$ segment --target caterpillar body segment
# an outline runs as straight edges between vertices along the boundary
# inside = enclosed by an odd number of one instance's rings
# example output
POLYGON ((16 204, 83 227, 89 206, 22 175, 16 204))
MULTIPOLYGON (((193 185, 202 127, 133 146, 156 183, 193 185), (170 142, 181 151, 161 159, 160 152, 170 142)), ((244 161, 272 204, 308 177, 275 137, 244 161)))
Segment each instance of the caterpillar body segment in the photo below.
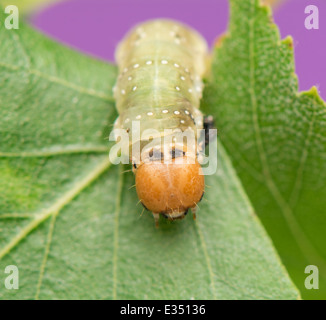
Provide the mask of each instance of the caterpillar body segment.
POLYGON ((114 90, 114 95, 119 116, 115 123, 115 128, 124 129, 129 133, 129 147, 136 180, 136 188, 138 196, 145 208, 153 212, 156 223, 160 214, 172 220, 183 218, 190 208, 194 209, 204 193, 204 178, 201 167, 197 159, 197 129, 204 128, 204 118, 199 108, 203 87, 202 77, 206 72, 208 54, 206 41, 195 31, 190 29, 184 25, 173 21, 160 19, 147 22, 137 26, 129 32, 119 45, 116 51, 116 59, 119 69, 119 75, 114 90), (183 134, 191 130, 194 134, 194 143, 184 143, 183 134), (133 145, 139 143, 141 152, 137 154, 133 151, 133 145), (135 129, 134 123, 138 123, 135 129))

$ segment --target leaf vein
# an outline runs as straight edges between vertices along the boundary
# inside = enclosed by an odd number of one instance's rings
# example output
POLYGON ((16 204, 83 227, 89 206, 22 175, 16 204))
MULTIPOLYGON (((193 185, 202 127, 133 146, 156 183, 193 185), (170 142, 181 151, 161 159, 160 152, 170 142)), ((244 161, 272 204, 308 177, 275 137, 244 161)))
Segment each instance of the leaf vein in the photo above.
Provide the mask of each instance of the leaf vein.
POLYGON ((55 83, 60 85, 64 87, 72 89, 80 93, 95 97, 110 102, 114 102, 114 101, 113 97, 108 95, 104 93, 90 88, 86 88, 84 87, 60 78, 55 76, 50 76, 43 73, 42 72, 35 69, 23 67, 21 66, 16 66, 2 62, 0 62, 0 66, 9 69, 13 71, 26 71, 30 75, 34 75, 38 77, 46 80, 50 82, 51 83, 55 83))
MULTIPOLYGON (((304 232, 294 217, 293 212, 287 201, 283 197, 272 178, 269 167, 264 148, 259 125, 258 113, 257 111, 258 107, 257 102, 255 86, 255 56, 254 41, 255 25, 254 27, 255 20, 251 19, 249 22, 249 51, 250 73, 249 78, 250 88, 249 90, 251 99, 252 111, 252 117, 255 133, 255 137, 257 145, 263 173, 266 180, 266 185, 280 208, 288 224, 290 230, 300 249, 309 261, 315 260, 324 268, 326 268, 326 264, 323 259, 319 254, 306 236, 304 232)), ((255 0, 251 0, 251 10, 255 10, 255 0)), ((251 16, 255 16, 252 12, 251 16)))
POLYGON ((80 146, 70 146, 67 148, 62 148, 54 150, 48 149, 44 149, 40 151, 37 150, 28 152, 0 152, 0 158, 23 158, 44 157, 49 157, 59 155, 64 155, 90 153, 103 153, 108 152, 109 148, 108 146, 90 146, 86 147, 80 146))
POLYGON ((107 157, 100 164, 95 167, 87 176, 77 183, 76 183, 74 187, 66 193, 60 198, 50 207, 44 210, 40 213, 36 215, 35 219, 28 224, 17 234, 11 240, 11 241, 0 250, 0 260, 5 256, 22 241, 25 237, 53 214, 56 212, 60 212, 62 208, 68 204, 82 191, 87 187, 108 169, 111 165, 111 163, 107 157))
POLYGON ((43 280, 45 269, 48 257, 53 236, 54 227, 58 213, 57 211, 56 213, 52 214, 52 219, 49 227, 49 231, 48 233, 46 246, 44 252, 44 254, 40 268, 39 277, 35 296, 35 300, 38 300, 39 298, 41 288, 43 280))
POLYGON ((293 189, 290 197, 289 204, 291 208, 294 208, 295 204, 297 203, 300 191, 302 187, 303 172, 305 167, 306 162, 308 155, 308 150, 311 142, 311 138, 313 134, 313 129, 316 115, 314 110, 313 114, 312 119, 309 124, 309 128, 306 140, 305 141, 304 147, 300 161, 293 189))
POLYGON ((195 224, 197 231, 201 244, 202 249, 204 254, 205 260, 209 274, 210 282, 211 289, 214 301, 215 300, 217 300, 216 293, 215 295, 216 290, 215 289, 214 274, 211 263, 209 255, 207 249, 207 247, 205 239, 198 222, 197 223, 197 219, 195 224))
POLYGON ((119 219, 121 208, 122 189, 123 187, 123 167, 124 166, 120 165, 119 179, 117 195, 116 202, 114 220, 114 230, 113 251, 113 288, 112 290, 113 300, 117 300, 117 271, 118 259, 119 237, 119 219))

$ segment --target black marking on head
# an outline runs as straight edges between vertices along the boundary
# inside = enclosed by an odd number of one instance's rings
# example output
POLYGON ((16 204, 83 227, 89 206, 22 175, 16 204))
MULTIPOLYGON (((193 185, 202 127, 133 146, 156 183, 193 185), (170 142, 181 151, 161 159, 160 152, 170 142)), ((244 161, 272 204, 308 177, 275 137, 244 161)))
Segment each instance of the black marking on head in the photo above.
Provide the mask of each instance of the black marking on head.
POLYGON ((189 207, 188 209, 186 209, 185 213, 184 211, 184 215, 185 217, 188 213, 189 207))
POLYGON ((185 156, 185 152, 179 149, 177 149, 173 148, 170 152, 172 159, 174 159, 180 157, 185 156))
POLYGON ((160 161, 164 160, 164 154, 158 149, 154 149, 156 148, 152 149, 149 152, 150 161, 160 161))
POLYGON ((203 192, 201 197, 199 201, 197 202, 199 202, 203 199, 205 192, 203 192))
POLYGON ((137 168, 137 167, 136 163, 133 163, 133 166, 136 170, 137 168))

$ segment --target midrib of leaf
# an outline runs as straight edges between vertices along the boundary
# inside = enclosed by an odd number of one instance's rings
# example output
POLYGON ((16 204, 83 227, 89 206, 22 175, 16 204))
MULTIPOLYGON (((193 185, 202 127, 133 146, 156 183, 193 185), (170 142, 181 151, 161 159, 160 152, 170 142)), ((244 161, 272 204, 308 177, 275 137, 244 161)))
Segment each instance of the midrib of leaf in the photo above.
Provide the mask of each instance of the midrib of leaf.
MULTIPOLYGON (((326 269, 326 264, 322 256, 317 251, 311 243, 296 220, 291 207, 283 197, 273 179, 271 174, 265 152, 261 135, 257 109, 257 103, 255 85, 255 52, 254 48, 255 22, 254 18, 250 18, 249 23, 249 52, 250 72, 249 79, 250 86, 249 90, 250 94, 252 109, 252 118, 254 127, 256 143, 262 167, 262 171, 266 185, 280 208, 283 215, 287 222, 291 232, 302 252, 308 261, 318 261, 318 264, 324 269, 326 269)), ((304 149, 301 160, 301 164, 298 171, 296 180, 299 182, 300 170, 303 170, 304 162, 302 162, 305 158, 306 149, 304 149)), ((254 16, 255 6, 256 0, 251 0, 250 4, 252 12, 250 16, 254 16)), ((307 146, 310 135, 308 135, 305 147, 307 146)), ((310 133, 313 127, 310 124, 310 133)), ((296 188, 296 182, 294 189, 296 188)))
POLYGON ((12 250, 20 242, 31 232, 36 228, 43 222, 53 215, 59 214, 62 209, 73 200, 76 196, 93 182, 106 171, 108 170, 111 165, 108 157, 99 164, 85 177, 75 184, 72 188, 56 201, 53 205, 37 214, 35 214, 34 219, 29 223, 5 246, 0 250, 0 260, 12 250))

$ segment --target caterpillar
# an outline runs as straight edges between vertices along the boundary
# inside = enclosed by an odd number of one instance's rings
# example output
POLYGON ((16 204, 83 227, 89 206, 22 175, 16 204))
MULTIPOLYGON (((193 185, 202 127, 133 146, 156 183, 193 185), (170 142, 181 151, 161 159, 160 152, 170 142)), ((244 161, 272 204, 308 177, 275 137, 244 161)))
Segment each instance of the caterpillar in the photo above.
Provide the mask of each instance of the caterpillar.
MULTIPOLYGON (((138 133, 140 137, 136 139, 143 151, 139 157, 132 152, 130 158, 135 176, 136 190, 140 201, 146 209, 152 212, 157 226, 160 214, 171 220, 184 218, 190 208, 195 220, 197 204, 203 197, 205 184, 202 169, 198 161, 198 151, 195 146, 197 141, 189 145, 173 138, 171 142, 162 142, 162 138, 170 137, 171 133, 166 133, 167 129, 183 134, 187 130, 198 130, 211 125, 211 120, 205 123, 203 115, 199 109, 203 86, 202 78, 207 69, 208 51, 207 43, 197 32, 180 23, 169 20, 158 19, 143 23, 132 29, 118 45, 115 55, 119 71, 119 75, 113 90, 119 116, 114 125, 115 129, 124 129, 131 138, 135 136, 136 130, 132 125, 135 121, 139 121, 138 133), (145 133, 154 129, 156 133, 145 133), (147 146, 149 139, 153 142, 147 146), (168 158, 170 162, 166 163, 168 158)), ((129 146, 132 151, 135 143, 135 138, 129 146)))

